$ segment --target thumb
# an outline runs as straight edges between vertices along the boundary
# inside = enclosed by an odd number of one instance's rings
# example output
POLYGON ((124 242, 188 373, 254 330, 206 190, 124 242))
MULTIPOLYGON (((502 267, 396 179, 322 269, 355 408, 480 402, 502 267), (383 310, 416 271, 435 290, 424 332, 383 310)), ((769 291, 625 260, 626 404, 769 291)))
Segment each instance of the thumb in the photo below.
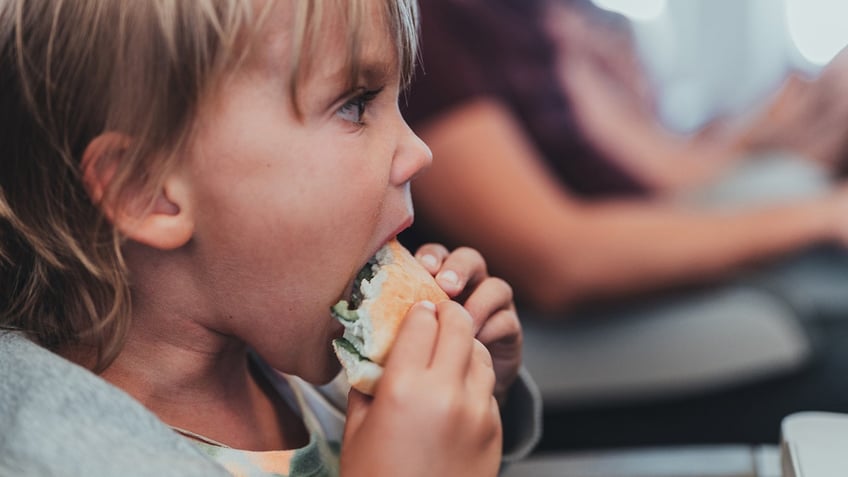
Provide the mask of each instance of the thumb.
POLYGON ((355 389, 351 388, 348 397, 348 403, 344 435, 343 439, 347 440, 349 436, 355 435, 365 418, 371 405, 372 398, 360 392, 355 389))

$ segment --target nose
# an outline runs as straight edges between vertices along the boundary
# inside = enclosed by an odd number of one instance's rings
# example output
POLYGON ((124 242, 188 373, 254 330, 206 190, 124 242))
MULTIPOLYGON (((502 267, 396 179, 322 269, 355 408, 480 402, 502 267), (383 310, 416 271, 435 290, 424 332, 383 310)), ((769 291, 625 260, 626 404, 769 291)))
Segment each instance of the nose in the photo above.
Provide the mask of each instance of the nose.
POLYGON ((430 166, 433 158, 431 150, 412 130, 403 120, 401 127, 401 137, 394 155, 392 167, 391 182, 396 185, 401 185, 411 180, 418 174, 430 166))

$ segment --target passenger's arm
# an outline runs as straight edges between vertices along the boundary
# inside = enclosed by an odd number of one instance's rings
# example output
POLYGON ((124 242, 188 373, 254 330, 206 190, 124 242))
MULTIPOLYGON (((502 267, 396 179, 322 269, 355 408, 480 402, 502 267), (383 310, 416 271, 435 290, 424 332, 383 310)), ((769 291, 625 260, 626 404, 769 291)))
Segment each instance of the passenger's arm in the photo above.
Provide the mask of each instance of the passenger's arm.
POLYGON ((435 223, 457 244, 474 246, 485 256, 492 269, 512 284, 519 296, 544 309, 558 309, 579 300, 613 294, 646 291, 673 284, 716 278, 732 269, 817 242, 838 238, 840 224, 848 221, 845 193, 830 197, 759 210, 714 212, 690 210, 664 203, 644 201, 593 203, 578 201, 547 172, 538 153, 508 111, 497 102, 483 99, 462 105, 417 130, 434 152, 434 165, 412 185, 419 215, 424 223, 435 223))
POLYGON ((711 130, 709 134, 678 134, 664 127, 652 111, 642 107, 626 94, 626 90, 590 59, 572 57, 561 69, 561 81, 575 115, 575 119, 585 137, 597 150, 650 189, 661 194, 673 195, 707 184, 726 171, 749 152, 744 150, 740 133, 732 129, 716 131, 711 130))
POLYGON ((694 134, 678 134, 665 127, 658 119, 653 88, 636 47, 636 41, 628 24, 606 20, 609 12, 561 2, 547 2, 545 16, 545 28, 557 51, 557 72, 562 90, 584 137, 599 151, 631 176, 657 193, 672 195, 712 181, 745 154, 738 128, 716 127, 717 121, 694 134))

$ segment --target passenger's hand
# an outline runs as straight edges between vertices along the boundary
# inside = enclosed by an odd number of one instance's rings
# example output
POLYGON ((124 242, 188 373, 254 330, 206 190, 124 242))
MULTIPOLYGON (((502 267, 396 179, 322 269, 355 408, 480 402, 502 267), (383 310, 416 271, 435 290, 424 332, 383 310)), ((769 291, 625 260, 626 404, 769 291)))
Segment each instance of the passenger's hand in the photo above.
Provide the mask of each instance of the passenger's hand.
POLYGON ((513 300, 512 288, 502 279, 489 276, 485 260, 475 249, 462 247, 450 252, 443 246, 435 244, 428 244, 421 247, 416 253, 416 257, 435 278, 437 282, 450 297, 463 304, 473 318, 473 331, 478 340, 486 346, 491 355, 496 376, 495 397, 502 403, 507 391, 516 378, 521 364, 523 335, 513 300))
POLYGON ((751 150, 790 150, 808 159, 814 160, 831 172, 837 173, 846 171, 846 125, 848 121, 848 48, 839 53, 817 76, 810 78, 797 73, 789 74, 777 92, 771 97, 763 110, 747 126, 742 139, 751 150))
POLYGON ((396 341, 386 361, 383 375, 377 385, 373 399, 354 390, 350 391, 347 418, 341 454, 341 475, 347 477, 370 476, 496 476, 500 465, 502 442, 502 431, 498 406, 493 396, 495 379, 490 355, 483 345, 473 337, 471 317, 462 306, 450 300, 435 305, 418 303, 410 311, 402 324, 396 341))

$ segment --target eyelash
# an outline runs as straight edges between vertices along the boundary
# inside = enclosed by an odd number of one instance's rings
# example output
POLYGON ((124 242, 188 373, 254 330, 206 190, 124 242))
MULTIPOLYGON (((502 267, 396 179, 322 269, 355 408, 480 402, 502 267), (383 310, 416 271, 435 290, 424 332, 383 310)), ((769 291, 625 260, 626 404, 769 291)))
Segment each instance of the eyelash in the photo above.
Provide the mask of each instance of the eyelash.
POLYGON ((383 90, 382 86, 381 88, 370 90, 364 90, 361 93, 350 99, 338 109, 337 113, 345 120, 360 126, 366 125, 363 118, 368 106, 379 94, 383 90), (347 114, 355 114, 355 118, 349 118, 344 116, 347 114))

